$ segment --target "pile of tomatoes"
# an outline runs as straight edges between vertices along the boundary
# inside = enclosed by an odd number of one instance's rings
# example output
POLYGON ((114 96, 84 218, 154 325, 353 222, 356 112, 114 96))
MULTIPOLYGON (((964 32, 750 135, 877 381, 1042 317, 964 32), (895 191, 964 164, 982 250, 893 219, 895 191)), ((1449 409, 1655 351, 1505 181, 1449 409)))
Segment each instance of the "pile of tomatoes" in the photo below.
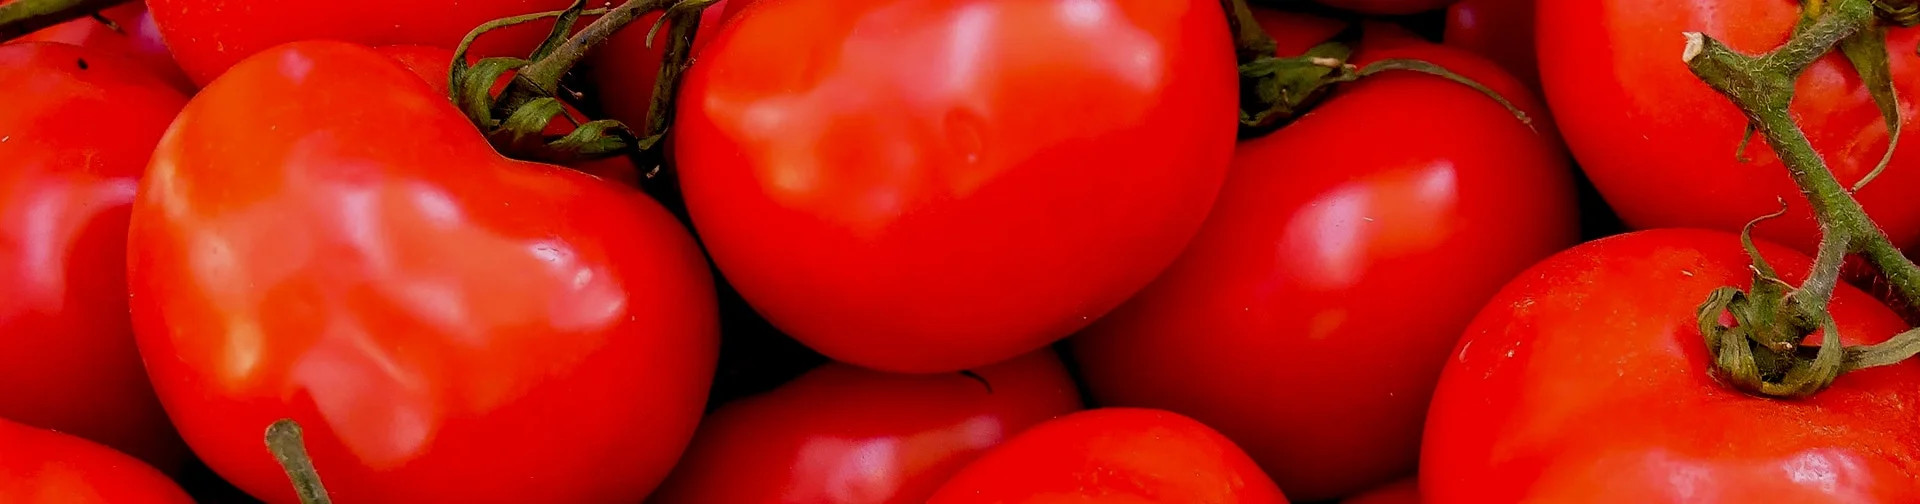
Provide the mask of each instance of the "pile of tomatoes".
MULTIPOLYGON (((1741 149, 1747 117, 1682 63, 1683 32, 1701 31, 1750 54, 1777 47, 1806 13, 1798 0, 1254 0, 1251 15, 1282 57, 1333 54, 1330 68, 1417 59, 1458 76, 1392 70, 1337 84, 1267 131, 1241 130, 1247 88, 1238 0, 722 0, 706 7, 675 97, 652 100, 670 30, 647 34, 657 10, 602 42, 563 80, 554 136, 593 118, 641 125, 670 105, 662 167, 618 156, 549 164, 505 154, 448 95, 455 45, 488 21, 571 7, 572 0, 148 0, 122 4, 0 44, 0 503, 328 502, 296 491, 316 477, 333 503, 1095 503, 1920 502, 1920 362, 1852 372, 1810 399, 1748 396, 1716 380, 1695 312, 1713 289, 1753 282, 1737 230, 1786 203, 1789 211, 1754 228, 1758 251, 1793 284, 1804 279, 1820 230, 1783 164, 1759 139, 1741 149), (267 447, 266 430, 283 418, 300 425, 302 453, 267 447)), ((1843 184, 1868 176, 1898 135, 1914 146, 1920 29, 1887 30, 1903 128, 1890 128, 1846 58, 1830 54, 1799 78, 1794 114, 1843 184)), ((1920 148, 1899 148, 1879 178, 1853 195, 1899 247, 1920 246, 1920 148)), ((1879 296, 1843 284, 1830 309, 1846 343, 1875 343, 1912 327, 1879 296)), ((470 45, 472 57, 529 56, 553 24, 545 20, 486 32, 470 45)))

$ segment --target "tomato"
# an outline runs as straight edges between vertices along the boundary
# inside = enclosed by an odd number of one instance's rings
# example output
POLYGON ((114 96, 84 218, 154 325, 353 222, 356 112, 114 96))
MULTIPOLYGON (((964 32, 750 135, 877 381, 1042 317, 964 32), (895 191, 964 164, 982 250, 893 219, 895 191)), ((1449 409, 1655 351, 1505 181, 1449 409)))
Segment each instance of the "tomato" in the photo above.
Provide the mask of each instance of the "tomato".
POLYGON ((1217 432, 1193 419, 1169 412, 1143 409, 1109 408, 1079 412, 1039 424, 987 453, 944 484, 927 503, 934 504, 994 503, 999 504, 1028 503, 1033 504, 1185 502, 1219 504, 1284 504, 1289 501, 1241 449, 1217 432))
MULTIPOLYGON (((453 50, 430 46, 411 45, 376 46, 375 50, 387 55, 424 80, 435 93, 445 97, 449 95, 449 75, 453 58, 453 50)), ((586 173, 632 186, 637 186, 640 180, 640 174, 632 162, 623 156, 574 163, 569 166, 586 173)), ((575 124, 584 123, 591 119, 571 105, 563 102, 562 106, 569 118, 555 118, 542 133, 551 137, 560 137, 572 132, 575 124)), ((496 97, 511 81, 512 72, 508 72, 498 80, 492 91, 496 97)), ((475 61, 479 58, 468 58, 475 61)))
POLYGON ((160 136, 188 98, 122 53, 58 43, 26 42, 0 45, 0 96, 12 97, 0 111, 0 392, 0 417, 75 434, 136 455, 167 470, 178 468, 186 449, 172 429, 144 371, 128 317, 125 260, 128 213, 136 184, 160 136))
MULTIPOLYGON (((1734 155, 1748 121, 1732 103, 1693 76, 1679 57, 1685 31, 1702 30, 1736 50, 1758 55, 1782 43, 1799 17, 1799 2, 1791 0, 1595 0, 1540 2, 1538 7, 1540 70, 1545 90, 1569 146, 1599 191, 1629 226, 1637 228, 1694 227, 1734 230, 1759 217, 1779 210, 1782 197, 1790 203, 1788 215, 1762 223, 1754 234, 1811 252, 1819 234, 1806 202, 1762 137, 1757 136, 1744 152, 1751 162, 1739 162, 1734 155)), ((1889 130, 1852 66, 1836 52, 1820 60, 1798 79, 1793 114, 1840 181, 1850 186, 1874 169, 1888 148, 1889 130)), ((1900 148, 1883 176, 1854 195, 1899 247, 1920 247, 1920 200, 1911 197, 1909 188, 1920 187, 1920 149, 1900 148)), ((1911 49, 1920 43, 1920 29, 1893 29, 1890 36, 1892 74, 1897 94, 1907 100, 1920 95, 1920 57, 1911 49)), ((1905 105, 1902 146, 1920 142, 1913 105, 1905 105)))
MULTIPOLYGON (((1160 408, 1188 415, 1217 428, 1247 450, 1292 498, 1311 501, 1347 496, 1409 474, 1416 466, 1423 411, 1448 350, 1481 304, 1516 272, 1576 241, 1578 228, 1570 169, 1550 140, 1532 132, 1495 101, 1466 86, 1423 74, 1385 72, 1346 87, 1297 121, 1265 137, 1241 143, 1223 193, 1202 230, 1178 261, 1147 289, 1072 340, 1087 383, 1098 404, 1160 408)), ((1375 50, 1364 40, 1358 62, 1391 56, 1434 60, 1489 83, 1530 110, 1539 108, 1517 81, 1492 64, 1459 50, 1430 44, 1375 50)))
POLYGON ((1459 0, 1313 0, 1318 3, 1329 6, 1368 14, 1383 15, 1397 15, 1412 14, 1443 9, 1459 0))
MULTIPOLYGON (((113 26, 91 17, 66 22, 14 39, 9 42, 58 42, 97 48, 104 52, 117 52, 129 56, 185 92, 192 92, 195 88, 171 57, 144 2, 129 2, 101 10, 98 14, 113 26)), ((10 3, 14 0, 0 0, 0 4, 10 3)))
POLYGON ((1421 504, 1422 500, 1417 480, 1410 478, 1351 497, 1342 501, 1342 504, 1421 504))
POLYGON ((684 460, 649 503, 923 503, 936 488, 983 452, 1035 424, 1080 409, 1081 403, 1071 378, 1051 350, 1044 350, 973 371, 978 379, 955 373, 932 375, 895 375, 836 363, 823 366, 771 392, 731 403, 708 416, 684 460))
POLYGON ((1462 0, 1448 8, 1443 37, 1446 44, 1466 48, 1493 60, 1538 89, 1539 72, 1535 54, 1534 27, 1535 0, 1462 0))
MULTIPOLYGON (((1439 504, 1505 502, 1920 502, 1920 379, 1920 361, 1853 372, 1811 399, 1790 401, 1755 398, 1722 385, 1707 371, 1711 361, 1696 322, 1695 310, 1715 287, 1750 285, 1749 262, 1735 234, 1716 231, 1659 229, 1605 238, 1556 255, 1519 276, 1489 303, 1467 330, 1447 364, 1429 414, 1419 478, 1428 502, 1439 504)), ((1892 312, 1858 290, 1842 284, 1830 307, 1843 341, 1853 345, 1879 341, 1907 327, 1892 312)), ((1760 251, 1790 284, 1799 285, 1810 260, 1782 246, 1761 241, 1760 251)))
POLYGON ((755 4, 724 25, 686 76, 674 136, 681 186, 694 223, 719 268, 753 306, 781 329, 835 360, 893 372, 939 372, 971 368, 1030 352, 1080 329, 1142 287, 1169 263, 1196 230, 1221 185, 1234 136, 1237 88, 1231 43, 1219 2, 1210 0, 1031 1, 783 0, 755 4))
POLYGON ((242 62, 202 91, 163 137, 133 205, 128 260, 135 329, 156 388, 176 425, 212 469, 255 496, 283 504, 295 497, 273 458, 261 448, 263 428, 281 417, 302 423, 321 478, 342 502, 633 502, 643 498, 665 476, 697 425, 715 365, 718 328, 712 281, 694 240, 667 211, 629 188, 556 166, 510 160, 497 154, 449 101, 389 57, 364 46, 317 40, 280 46, 242 62))
MULTIPOLYGON (((372 45, 417 44, 452 49, 470 32, 486 22, 506 17, 565 9, 572 0, 462 0, 455 2, 360 0, 311 1, 303 0, 145 0, 175 59, 195 83, 204 85, 244 58, 282 43, 310 39, 336 40, 372 45)), ((475 56, 526 56, 550 31, 552 24, 535 22, 494 31, 478 39, 473 47, 475 56)))
MULTIPOLYGON (((620 30, 593 51, 588 62, 592 68, 592 81, 601 92, 597 95, 599 104, 608 117, 621 121, 637 132, 644 128, 650 111, 654 88, 668 39, 671 24, 663 24, 648 47, 647 32, 661 16, 661 11, 647 14, 620 30)), ((704 9, 692 50, 695 55, 710 41, 728 7, 728 0, 720 0, 704 9)))
POLYGON ((193 504, 193 500, 164 474, 132 457, 79 437, 0 419, 0 480, 0 501, 12 504, 193 504))

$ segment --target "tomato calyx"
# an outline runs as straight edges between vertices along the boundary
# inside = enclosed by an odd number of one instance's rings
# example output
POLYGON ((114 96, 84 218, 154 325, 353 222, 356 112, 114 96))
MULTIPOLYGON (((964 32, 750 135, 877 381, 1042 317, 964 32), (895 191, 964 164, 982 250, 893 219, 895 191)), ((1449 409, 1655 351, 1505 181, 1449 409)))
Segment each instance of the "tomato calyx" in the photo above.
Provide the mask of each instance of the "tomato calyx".
POLYGON ((1750 223, 1742 235, 1753 258, 1755 278, 1748 292, 1730 286, 1715 290, 1698 310, 1699 323, 1717 374, 1738 390, 1765 397, 1800 398, 1814 395, 1847 371, 1896 364, 1920 354, 1920 329, 1909 330, 1880 344, 1842 348, 1828 306, 1848 255, 1859 254, 1884 277, 1899 304, 1911 305, 1920 299, 1920 267, 1903 256, 1851 195, 1885 168, 1900 135, 1900 112, 1894 101, 1883 17, 1891 3, 1880 0, 1810 0, 1804 2, 1803 19, 1788 42, 1765 54, 1752 56, 1739 53, 1703 33, 1689 32, 1681 57, 1692 73, 1738 106, 1750 120, 1749 129, 1765 137, 1808 200, 1823 232, 1812 272, 1799 288, 1787 284, 1753 250, 1750 223), (1789 112, 1798 76, 1821 57, 1837 49, 1850 60, 1890 125, 1889 148, 1879 167, 1849 189, 1838 181, 1789 112), (1823 333, 1821 344, 1809 347, 1802 340, 1817 330, 1823 333), (1720 323, 1723 314, 1732 316, 1734 325, 1720 323))
POLYGON ((1528 115, 1498 93, 1475 81, 1436 64, 1414 59, 1389 59, 1373 62, 1363 67, 1349 62, 1354 52, 1353 46, 1360 38, 1364 25, 1355 23, 1299 56, 1275 56, 1276 42, 1258 25, 1244 0, 1227 0, 1229 4, 1229 26, 1235 33, 1241 83, 1240 137, 1244 139, 1262 136, 1282 127, 1311 108, 1329 93, 1334 86, 1390 71, 1411 71, 1433 75, 1473 88, 1498 102, 1531 128, 1532 123, 1528 115))
POLYGON ((101 10, 131 1, 129 0, 16 0, 0 6, 0 43, 38 31, 42 29, 80 18, 94 15, 101 10))
POLYGON ((1883 21, 1903 27, 1912 27, 1920 24, 1920 1, 1912 0, 1874 0, 1874 7, 1883 21))
POLYGON ((451 99, 500 152, 514 158, 555 163, 571 163, 631 155, 654 177, 664 163, 661 140, 671 119, 671 105, 687 63, 702 11, 718 0, 630 0, 613 8, 587 9, 585 0, 576 0, 565 10, 502 18, 474 29, 456 49, 449 77, 451 99), (576 124, 571 133, 556 137, 545 134, 548 125, 557 117, 570 121, 564 110, 563 98, 579 98, 577 94, 561 90, 560 79, 597 46, 645 14, 665 9, 665 13, 649 30, 648 40, 665 23, 672 22, 668 44, 653 95, 654 108, 639 131, 616 120, 595 120, 576 124), (467 51, 477 38, 492 30, 552 18, 556 21, 550 35, 526 58, 492 56, 468 65, 467 51), (496 82, 510 71, 514 73, 506 88, 496 95, 492 90, 496 82), (599 16, 576 34, 573 28, 581 16, 599 16))
POLYGON ((272 423, 266 430, 265 439, 267 447, 286 473, 302 504, 331 504, 332 500, 325 489, 313 464, 304 442, 303 430, 297 422, 291 419, 283 418, 272 423))

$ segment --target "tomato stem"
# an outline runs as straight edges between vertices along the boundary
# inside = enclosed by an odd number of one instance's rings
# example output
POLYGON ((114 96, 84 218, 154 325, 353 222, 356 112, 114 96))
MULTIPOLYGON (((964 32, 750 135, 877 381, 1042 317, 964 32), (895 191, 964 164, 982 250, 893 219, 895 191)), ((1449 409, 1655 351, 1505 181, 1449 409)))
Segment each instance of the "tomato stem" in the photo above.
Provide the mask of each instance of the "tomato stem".
MULTIPOLYGON (((584 0, 576 0, 568 10, 512 17, 489 23, 473 31, 456 52, 449 77, 451 97, 501 152, 518 158, 560 162, 630 155, 651 168, 649 176, 657 174, 665 163, 660 143, 671 120, 672 106, 682 75, 689 63, 691 48, 704 9, 718 0, 629 0, 614 8, 586 10, 584 0), (543 133, 553 117, 564 117, 559 83, 565 75, 599 45, 647 13, 665 9, 661 22, 673 21, 656 86, 650 90, 654 106, 640 135, 618 121, 598 120, 578 125, 574 132, 558 139, 547 138, 543 133), (470 66, 466 63, 466 48, 479 36, 493 29, 548 18, 557 18, 553 33, 529 58, 486 58, 470 66), (509 71, 517 72, 497 97, 490 92, 494 81, 509 71), (601 16, 588 26, 569 36, 575 20, 584 14, 601 16)), ((659 23, 649 29, 649 44, 659 23)))
MULTIPOLYGON (((1885 37, 1878 24, 1882 11, 1878 0, 1828 0, 1813 19, 1800 25, 1786 44, 1758 56, 1744 55, 1701 33, 1688 33, 1682 59, 1697 77, 1728 98, 1746 114, 1754 131, 1763 135, 1808 199, 1823 236, 1808 280, 1777 303, 1760 302, 1757 309, 1777 311, 1779 316, 1758 317, 1742 311, 1740 301, 1729 302, 1723 293, 1703 304, 1701 319, 1710 347, 1715 347, 1716 367, 1743 391, 1774 397, 1804 397, 1820 390, 1846 371, 1902 361, 1920 352, 1920 331, 1910 331, 1878 345, 1849 348, 1842 355, 1834 350, 1839 340, 1827 309, 1847 255, 1858 253, 1878 268, 1903 302, 1920 301, 1920 268, 1903 256, 1831 171, 1791 115, 1790 108, 1798 76, 1819 59, 1840 47, 1852 61, 1893 125, 1890 143, 1898 141, 1899 110, 1891 104, 1890 72, 1886 72, 1885 37), (1741 323, 1788 324, 1794 327, 1728 328, 1707 321, 1720 315, 1716 305, 1734 314, 1741 323), (1787 372, 1755 377, 1758 361, 1776 357, 1785 358, 1787 372), (1802 347, 1799 340, 1816 328, 1826 333, 1819 349, 1802 347), (1716 344, 1733 331, 1745 336, 1739 344, 1716 344), (1783 339, 1781 329, 1792 329, 1783 339)), ((1754 291, 1778 279, 1764 273, 1756 275, 1754 291)))
POLYGON ((288 476, 296 491, 297 496, 302 504, 331 504, 331 499, 320 480, 304 443, 302 428, 293 419, 280 419, 269 426, 266 432, 266 445, 288 476))
POLYGON ((20 37, 58 24, 92 15, 103 9, 131 1, 129 0, 17 0, 0 6, 0 42, 20 37))

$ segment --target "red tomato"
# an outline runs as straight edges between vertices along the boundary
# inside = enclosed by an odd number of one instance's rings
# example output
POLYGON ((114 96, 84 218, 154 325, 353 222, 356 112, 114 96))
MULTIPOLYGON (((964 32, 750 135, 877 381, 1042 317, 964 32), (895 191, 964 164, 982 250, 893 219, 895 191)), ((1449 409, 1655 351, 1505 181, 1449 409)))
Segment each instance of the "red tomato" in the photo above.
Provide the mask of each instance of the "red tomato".
MULTIPOLYGON (((1749 263, 1736 236, 1718 231, 1660 230, 1617 236, 1582 245, 1533 267, 1500 292, 1466 331, 1443 375, 1429 412, 1420 476, 1425 497, 1434 504, 1506 502, 1920 502, 1920 373, 1920 361, 1850 373, 1810 400, 1788 401, 1756 398, 1721 385, 1708 372, 1709 358, 1695 321, 1696 308, 1717 286, 1750 284, 1749 263)), ((1831 307, 1843 340, 1852 345, 1879 341, 1907 327, 1893 313, 1858 290, 1842 284, 1831 307)), ((1762 241, 1761 253, 1796 286, 1811 261, 1783 247, 1762 241)))
POLYGON ((1287 504, 1287 499, 1244 452, 1219 433, 1190 418, 1159 410, 1111 408, 1085 411, 1044 422, 1012 438, 969 465, 937 491, 928 504, 991 503, 995 504, 1144 503, 1287 504))
MULTIPOLYGON (((1740 51, 1757 54, 1780 45, 1801 15, 1795 0, 1597 0, 1540 2, 1538 6, 1540 69, 1546 93, 1571 149, 1600 192, 1629 226, 1637 228, 1696 227, 1736 230, 1756 218, 1778 211, 1780 197, 1790 201, 1790 214, 1758 226, 1756 235, 1811 252, 1819 235, 1806 202, 1764 140, 1757 135, 1745 153, 1753 162, 1741 164, 1734 155, 1748 120, 1733 104, 1693 76, 1680 59, 1684 31, 1702 30, 1740 51)), ((1850 64, 1836 52, 1818 62, 1799 78, 1792 112, 1841 182, 1850 185, 1869 173, 1884 156, 1890 135, 1884 121, 1850 64)), ((1910 196, 1911 188, 1920 187, 1920 149, 1899 148, 1890 168, 1855 196, 1898 246, 1920 247, 1920 200, 1910 196)), ((1920 95, 1920 57, 1912 50, 1920 41, 1920 29, 1894 29, 1890 37, 1893 79, 1903 101, 1920 95)), ((1920 144, 1920 114, 1906 101, 1903 146, 1920 144)))
POLYGON ((1535 0, 1461 0, 1448 9, 1443 36, 1446 44, 1466 48, 1493 60, 1538 89, 1539 72, 1535 54, 1534 27, 1535 0))
MULTIPOLYGON (((60 24, 14 39, 9 42, 58 42, 96 48, 105 52, 122 53, 139 62, 183 91, 190 92, 196 88, 175 62, 161 39, 159 32, 144 2, 135 1, 107 8, 99 12, 99 16, 113 22, 119 29, 92 18, 84 18, 60 24)), ((0 5, 10 3, 15 0, 0 0, 0 5)))
POLYGON ((75 434, 136 455, 167 470, 177 469, 186 452, 147 380, 128 317, 125 259, 128 212, 135 188, 157 141, 188 98, 134 61, 107 50, 56 43, 28 42, 0 45, 0 96, 10 97, 0 111, 0 392, 0 417, 75 434))
MULTIPOLYGON (((1100 404, 1168 409, 1203 421, 1235 439, 1295 499, 1313 501, 1349 495, 1405 476, 1416 467, 1422 414, 1448 350, 1477 309, 1513 274, 1576 241, 1578 227, 1570 169, 1558 150, 1496 102, 1466 86, 1428 75, 1388 72, 1350 85, 1286 128, 1240 145, 1226 187, 1198 237, 1161 279, 1074 339, 1086 382, 1100 404)), ((1456 49, 1429 44, 1360 53, 1362 63, 1383 56, 1434 59, 1496 86, 1527 108, 1538 108, 1517 81, 1492 64, 1456 49)))
POLYGON ((634 502, 662 480, 694 431, 715 366, 718 326, 711 278, 692 238, 663 208, 628 188, 560 167, 509 160, 494 152, 451 103, 393 60, 365 46, 317 40, 280 46, 242 62, 197 95, 163 138, 133 206, 129 260, 135 327, 156 388, 190 445, 220 474, 256 496, 284 504, 294 497, 273 458, 261 449, 261 429, 279 417, 302 422, 320 475, 342 502, 634 502))
MULTIPOLYGON (((453 50, 436 47, 417 45, 376 46, 375 50, 387 55, 423 79, 436 94, 449 97, 449 77, 453 55, 453 50)), ((632 162, 624 157, 614 157, 577 163, 570 166, 583 172, 630 186, 638 186, 640 179, 640 174, 632 162)), ((551 137, 560 137, 573 132, 575 124, 587 122, 588 118, 581 112, 569 104, 563 102, 562 106, 573 122, 558 118, 549 123, 543 133, 551 137)), ((492 91, 496 97, 511 81, 512 72, 507 72, 498 80, 492 91)), ((470 63, 479 59, 470 57, 470 63)))
POLYGON ((1381 15, 1397 15, 1412 14, 1443 9, 1460 0, 1313 0, 1318 3, 1329 6, 1363 13, 1381 15))
POLYGON ((81 438, 0 419, 0 468, 0 502, 11 504, 193 504, 193 500, 164 474, 130 456, 81 438))
POLYGON ((724 25, 685 78, 674 143, 682 186, 694 222, 716 263, 750 303, 781 329, 836 360, 889 371, 934 372, 971 368, 1030 352, 1085 326, 1151 280, 1186 244, 1215 198, 1231 151, 1237 95, 1232 47, 1217 0, 1029 1, 785 0, 759 3, 724 25))
POLYGON ((1417 479, 1407 479, 1342 500, 1343 504, 1422 504, 1422 499, 1418 485, 1417 479))
POLYGON ((819 368, 770 393, 729 404, 708 417, 680 465, 648 503, 690 503, 924 503, 936 488, 983 452, 1035 424, 1080 409, 1080 399, 1070 376, 1050 349, 1041 351, 973 371, 978 379, 955 373, 932 375, 893 375, 836 363, 819 368))
MULTIPOLYGON (((285 42, 315 39, 337 40, 371 45, 418 44, 452 49, 472 30, 487 22, 511 16, 565 9, 572 0, 461 0, 454 2, 363 0, 339 0, 320 2, 304 0, 146 0, 173 56, 194 82, 204 85, 232 66, 253 54, 285 42)), ((477 40, 472 53, 478 56, 526 56, 546 35, 553 25, 538 22, 498 30, 477 40)))
MULTIPOLYGON (((649 48, 645 35, 663 13, 655 12, 646 15, 619 31, 602 45, 596 47, 589 61, 595 86, 600 92, 597 97, 602 109, 609 117, 620 121, 638 132, 646 125, 655 85, 668 39, 671 23, 662 25, 649 48)), ((704 9, 693 49, 695 55, 711 39, 728 7, 728 0, 720 0, 704 9)))

